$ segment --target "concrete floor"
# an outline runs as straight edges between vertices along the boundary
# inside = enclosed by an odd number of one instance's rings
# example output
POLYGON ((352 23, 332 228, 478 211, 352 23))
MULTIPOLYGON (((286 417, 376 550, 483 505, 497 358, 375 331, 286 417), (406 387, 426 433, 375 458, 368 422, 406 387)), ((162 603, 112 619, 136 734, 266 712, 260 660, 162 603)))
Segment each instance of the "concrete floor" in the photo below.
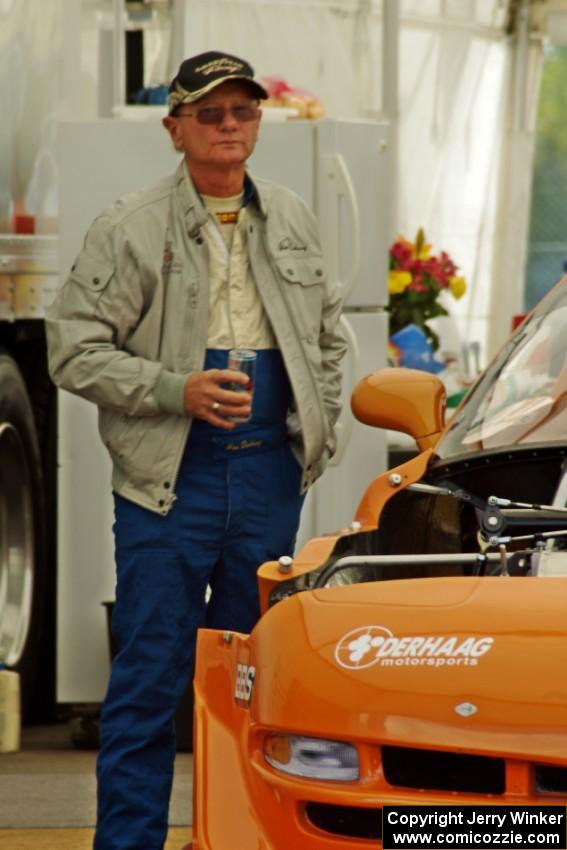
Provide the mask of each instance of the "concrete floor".
MULTIPOLYGON (((18 753, 0 753, 0 847, 4 850, 51 850, 88 850, 91 845, 95 814, 96 787, 94 773, 97 752, 93 750, 78 750, 72 746, 68 726, 64 724, 55 724, 48 726, 31 726, 23 729, 21 749, 18 753)), ((170 812, 170 838, 165 850, 181 850, 190 838, 192 787, 192 754, 179 753, 176 759, 174 784, 170 812)))
MULTIPOLYGON (((0 830, 0 845, 3 850, 92 850, 93 829, 14 830, 0 830)), ((191 833, 189 828, 171 828, 164 850, 190 850, 191 833)))

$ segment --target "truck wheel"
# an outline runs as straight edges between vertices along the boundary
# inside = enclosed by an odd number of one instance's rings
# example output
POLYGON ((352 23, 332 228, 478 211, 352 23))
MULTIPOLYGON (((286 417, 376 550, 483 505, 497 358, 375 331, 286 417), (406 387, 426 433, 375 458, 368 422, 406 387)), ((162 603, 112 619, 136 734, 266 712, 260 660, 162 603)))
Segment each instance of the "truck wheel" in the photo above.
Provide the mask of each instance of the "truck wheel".
POLYGON ((30 706, 41 660, 40 656, 45 608, 45 595, 43 485, 38 441, 32 409, 24 381, 14 360, 5 353, 0 353, 0 661, 20 674, 23 713, 30 706))

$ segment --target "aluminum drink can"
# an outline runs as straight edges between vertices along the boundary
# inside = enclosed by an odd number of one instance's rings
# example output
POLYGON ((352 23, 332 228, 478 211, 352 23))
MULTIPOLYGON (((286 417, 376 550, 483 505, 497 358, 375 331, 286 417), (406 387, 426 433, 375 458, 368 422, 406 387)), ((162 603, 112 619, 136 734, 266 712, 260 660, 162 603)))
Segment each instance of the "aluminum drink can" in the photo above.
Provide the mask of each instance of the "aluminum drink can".
MULTIPOLYGON (((232 370, 239 371, 247 375, 249 379, 249 383, 245 385, 239 383, 233 382, 229 384, 229 389, 236 392, 249 391, 253 397, 255 380, 257 356, 256 351, 249 349, 238 348, 229 350, 228 357, 228 368, 232 370)), ((252 416, 247 418, 230 416, 226 418, 233 422, 238 423, 248 422, 252 416)))

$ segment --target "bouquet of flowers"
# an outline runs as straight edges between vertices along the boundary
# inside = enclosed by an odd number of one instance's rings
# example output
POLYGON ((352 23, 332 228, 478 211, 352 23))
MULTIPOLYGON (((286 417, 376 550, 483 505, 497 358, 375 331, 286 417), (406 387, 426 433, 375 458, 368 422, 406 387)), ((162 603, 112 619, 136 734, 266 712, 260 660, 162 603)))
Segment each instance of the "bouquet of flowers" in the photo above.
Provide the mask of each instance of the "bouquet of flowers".
POLYGON ((414 244, 400 236, 390 247, 390 268, 388 280, 390 320, 389 324, 391 336, 407 325, 413 324, 422 329, 431 344, 433 351, 439 349, 439 337, 428 325, 428 321, 438 316, 449 315, 440 300, 441 293, 447 291, 455 298, 461 298, 466 290, 466 282, 463 276, 458 275, 458 268, 446 252, 441 252, 438 257, 431 254, 431 246, 426 243, 424 230, 420 227, 414 244))

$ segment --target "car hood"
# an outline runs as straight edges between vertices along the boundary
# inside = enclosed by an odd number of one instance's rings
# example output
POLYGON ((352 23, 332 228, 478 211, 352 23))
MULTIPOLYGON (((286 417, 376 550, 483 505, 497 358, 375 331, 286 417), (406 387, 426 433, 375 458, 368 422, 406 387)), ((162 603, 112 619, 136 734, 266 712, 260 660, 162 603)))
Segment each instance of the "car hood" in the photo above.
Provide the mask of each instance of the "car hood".
POLYGON ((251 653, 257 671, 252 709, 256 723, 306 735, 367 740, 399 745, 472 750, 489 754, 556 759, 567 752, 567 578, 441 578, 370 583, 302 592, 277 604, 262 618, 251 637, 251 653))

